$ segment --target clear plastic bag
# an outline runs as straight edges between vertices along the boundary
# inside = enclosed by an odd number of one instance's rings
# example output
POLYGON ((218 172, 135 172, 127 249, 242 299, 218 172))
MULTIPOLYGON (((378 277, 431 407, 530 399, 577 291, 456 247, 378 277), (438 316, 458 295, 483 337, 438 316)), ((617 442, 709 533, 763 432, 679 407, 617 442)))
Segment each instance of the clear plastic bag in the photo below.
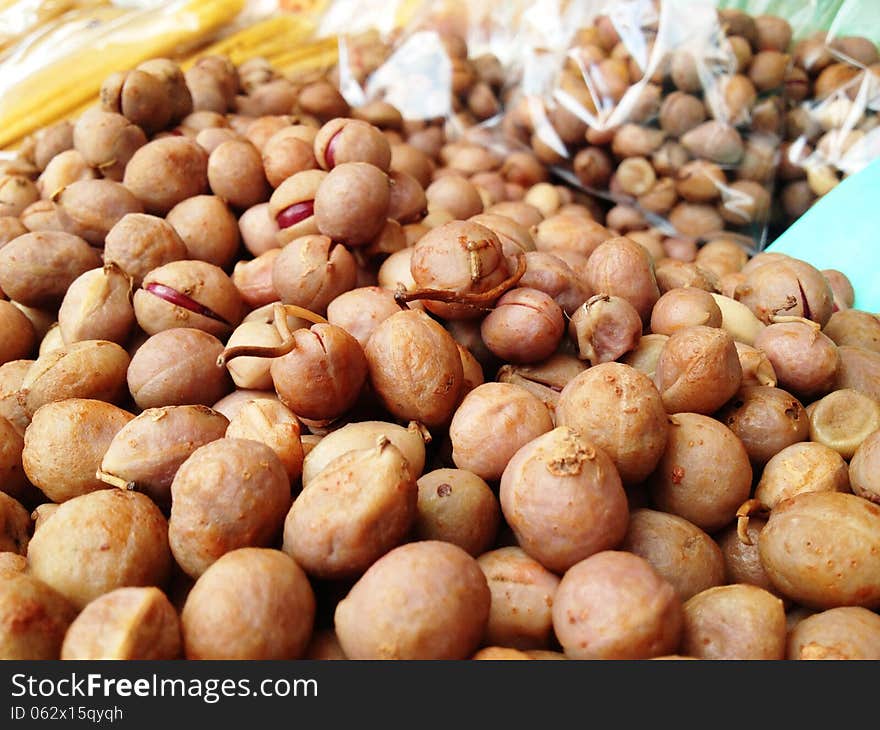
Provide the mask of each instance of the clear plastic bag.
POLYGON ((824 28, 803 35, 792 47, 792 58, 801 85, 792 96, 786 116, 785 138, 779 170, 781 218, 784 225, 802 215, 817 199, 831 190, 845 177, 857 173, 880 156, 880 56, 877 45, 880 34, 880 20, 875 12, 866 12, 866 4, 852 0, 838 3, 831 24, 809 23, 810 28, 824 28))
POLYGON ((508 110, 507 130, 568 180, 612 202, 605 225, 622 233, 649 229, 661 237, 703 241, 721 237, 736 237, 755 251, 766 245, 777 153, 783 130, 783 97, 788 65, 784 49, 760 48, 750 19, 730 11, 719 12, 714 2, 675 0, 599 0, 576 4, 539 0, 528 13, 519 94, 508 110))
POLYGON ((446 121, 453 136, 460 136, 473 126, 491 127, 503 107, 501 96, 506 84, 513 81, 505 69, 515 59, 520 16, 529 5, 523 1, 470 4, 453 0, 430 2, 410 0, 380 4, 371 0, 338 0, 325 12, 318 34, 337 36, 339 44, 339 61, 335 78, 343 95, 352 107, 361 107, 379 101, 391 103, 407 121, 446 121))

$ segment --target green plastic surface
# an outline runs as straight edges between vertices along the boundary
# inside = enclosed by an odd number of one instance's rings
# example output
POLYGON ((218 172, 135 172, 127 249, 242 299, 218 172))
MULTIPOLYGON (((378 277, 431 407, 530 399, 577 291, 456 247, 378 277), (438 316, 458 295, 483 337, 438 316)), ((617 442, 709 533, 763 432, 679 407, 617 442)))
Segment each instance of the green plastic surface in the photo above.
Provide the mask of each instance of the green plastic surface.
POLYGON ((847 275, 856 291, 855 308, 880 314, 880 158, 858 173, 847 178, 819 200, 799 219, 765 250, 781 252, 805 260, 820 269, 836 269, 847 275))

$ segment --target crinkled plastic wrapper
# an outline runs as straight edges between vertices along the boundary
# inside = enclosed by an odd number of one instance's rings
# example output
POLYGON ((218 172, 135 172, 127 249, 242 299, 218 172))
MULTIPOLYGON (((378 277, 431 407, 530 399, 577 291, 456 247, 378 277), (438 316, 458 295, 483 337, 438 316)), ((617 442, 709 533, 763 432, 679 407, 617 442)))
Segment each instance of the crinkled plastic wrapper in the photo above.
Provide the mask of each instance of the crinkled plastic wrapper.
POLYGON ((508 70, 516 65, 520 19, 530 4, 522 1, 481 3, 400 1, 391 3, 368 0, 338 0, 324 13, 318 35, 338 37, 339 61, 334 78, 347 102, 355 108, 381 102, 393 105, 407 122, 445 125, 448 139, 468 138, 497 148, 501 139, 496 130, 503 110, 506 91, 515 79, 508 70))
POLYGON ((785 49, 788 24, 780 19, 780 43, 774 43, 758 34, 753 20, 736 11, 718 11, 714 2, 674 0, 602 0, 567 4, 542 0, 534 4, 527 15, 520 92, 509 108, 506 129, 567 179, 612 202, 605 225, 622 233, 654 227, 665 236, 704 241, 722 237, 737 239, 754 251, 766 244, 776 166, 783 133, 785 91, 790 65, 785 49))
POLYGON ((780 205, 786 223, 798 218, 820 197, 830 191, 845 177, 857 173, 880 156, 880 59, 876 42, 880 34, 880 17, 876 12, 866 13, 868 3, 846 0, 837 9, 828 29, 805 33, 792 45, 791 54, 798 84, 789 86, 789 107, 786 114, 785 135, 778 174, 780 205))
POLYGON ((337 0, 325 15, 321 32, 339 36, 338 84, 353 108, 386 101, 398 109, 405 120, 444 125, 448 139, 477 142, 502 155, 529 150, 564 180, 608 201, 608 227, 623 233, 650 228, 665 236, 702 242, 720 237, 733 238, 754 252, 772 240, 771 223, 786 224, 844 176, 860 170, 880 153, 875 125, 878 90, 875 43, 852 45, 845 35, 864 23, 857 0, 717 2, 713 0, 539 0, 501 3, 419 2, 378 3, 365 0, 337 0), (815 42, 819 32, 821 50, 835 65, 820 83, 821 69, 806 70, 798 48, 815 42))

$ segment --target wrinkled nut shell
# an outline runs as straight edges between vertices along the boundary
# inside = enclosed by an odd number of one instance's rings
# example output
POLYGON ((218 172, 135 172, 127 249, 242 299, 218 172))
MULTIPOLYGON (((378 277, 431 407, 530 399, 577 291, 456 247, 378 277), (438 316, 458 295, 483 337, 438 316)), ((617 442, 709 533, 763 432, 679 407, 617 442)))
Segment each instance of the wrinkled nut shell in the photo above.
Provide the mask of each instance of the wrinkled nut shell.
POLYGON ((639 509, 631 512, 627 534, 620 547, 647 560, 658 574, 674 586, 681 600, 685 601, 702 591, 725 582, 724 561, 720 548, 710 536, 688 521, 675 515, 648 509, 639 509))
POLYGON ((505 469, 500 484, 500 501, 505 518, 517 537, 518 543, 529 555, 553 572, 563 572, 579 561, 597 552, 618 546, 625 534, 628 517, 627 501, 616 469, 610 458, 597 446, 570 428, 560 427, 535 439, 518 450, 505 469))
POLYGON ((224 350, 222 343, 211 335, 200 330, 185 328, 176 328, 158 333, 147 340, 134 354, 127 372, 127 384, 135 403, 142 409, 176 405, 210 405, 215 403, 231 389, 231 382, 225 369, 217 366, 217 359, 224 350))
POLYGON ((126 166, 123 183, 143 204, 146 212, 157 215, 165 215, 177 204, 186 199, 206 192, 208 188, 207 165, 209 156, 195 141, 180 137, 168 137, 151 141, 136 151, 126 166))
POLYGON ((415 534, 422 540, 440 540, 457 545, 476 558, 494 544, 500 521, 500 508, 496 497, 487 483, 471 472, 459 469, 438 469, 422 476, 418 481, 418 501, 415 534))
POLYGON ((518 386, 505 383, 486 383, 469 392, 456 411, 449 428, 450 439, 453 447, 452 458, 458 468, 468 470, 487 480, 494 481, 500 478, 507 464, 519 448, 553 428, 553 422, 546 406, 536 397, 518 386), (485 426, 488 422, 493 424, 491 433, 486 433, 485 426))
POLYGON ((354 163, 344 163, 333 168, 321 183, 314 198, 314 210, 315 222, 319 231, 333 240, 352 246, 366 245, 380 232, 386 218, 390 202, 390 185, 388 176, 373 165, 358 162, 354 163))
POLYGON ((864 608, 851 606, 830 609, 826 611, 809 616, 798 623, 789 633, 787 658, 795 660, 830 660, 851 659, 874 660, 880 658, 880 616, 864 608))
POLYGON ((403 454, 389 441, 381 437, 373 448, 351 451, 333 460, 305 486, 288 513, 284 527, 284 551, 290 555, 311 575, 329 579, 358 576, 383 555, 402 541, 414 524, 417 509, 418 491, 414 477, 403 454))
POLYGON ((203 405, 182 405, 159 408, 148 408, 123 426, 115 435, 103 455, 100 468, 102 472, 122 480, 148 496, 161 506, 170 505, 170 489, 173 478, 180 465, 200 446, 223 437, 228 425, 228 418, 203 405))
POLYGON ((448 422, 458 402, 463 382, 462 364, 455 342, 446 330, 421 311, 411 310, 394 314, 377 327, 367 344, 365 351, 372 385, 387 409, 398 418, 418 421, 430 427, 443 425, 448 422))
POLYGON ((569 381, 562 391, 556 411, 557 425, 570 427, 594 442, 612 458, 623 481, 626 485, 640 483, 653 471, 665 449, 668 431, 666 414, 660 395, 651 380, 633 367, 618 363, 605 363, 590 368, 569 381))

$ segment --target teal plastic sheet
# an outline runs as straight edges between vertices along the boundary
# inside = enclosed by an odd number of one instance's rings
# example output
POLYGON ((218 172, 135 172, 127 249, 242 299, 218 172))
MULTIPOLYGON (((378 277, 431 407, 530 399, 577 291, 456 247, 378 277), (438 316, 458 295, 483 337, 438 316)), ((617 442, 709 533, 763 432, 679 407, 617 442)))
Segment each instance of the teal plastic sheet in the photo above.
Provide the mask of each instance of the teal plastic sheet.
POLYGON ((878 235, 877 217, 880 200, 880 158, 858 173, 847 178, 821 199, 765 250, 783 253, 805 260, 820 269, 836 269, 844 273, 851 280, 856 296, 854 308, 880 314, 880 239, 878 235))

